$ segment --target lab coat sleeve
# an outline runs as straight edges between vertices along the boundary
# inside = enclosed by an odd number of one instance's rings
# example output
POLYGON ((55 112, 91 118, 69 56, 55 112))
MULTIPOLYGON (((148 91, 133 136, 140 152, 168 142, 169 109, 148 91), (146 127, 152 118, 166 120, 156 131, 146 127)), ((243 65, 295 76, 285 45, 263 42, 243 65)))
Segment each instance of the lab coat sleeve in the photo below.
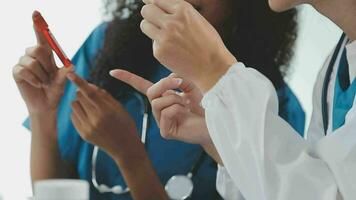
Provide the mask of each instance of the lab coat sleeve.
POLYGON ((217 177, 216 182, 216 186, 217 190, 221 197, 222 197, 226 200, 245 200, 235 184, 234 183, 227 171, 225 167, 218 165, 217 177))
MULTIPOLYGON (((340 193, 347 199, 356 198, 354 187, 346 184, 356 185, 353 180, 356 171, 354 166, 355 160, 350 160, 346 163, 340 162, 343 157, 350 154, 350 149, 354 149, 356 140, 350 141, 347 145, 348 149, 338 148, 337 141, 326 140, 314 145, 301 138, 285 121, 278 116, 278 104, 277 95, 270 81, 254 69, 247 68, 241 63, 236 63, 204 97, 202 103, 206 113, 206 120, 209 132, 227 171, 236 186, 234 190, 240 190, 245 199, 252 200, 298 200, 302 199, 319 200, 332 200, 341 198, 340 193), (344 163, 348 165, 346 170, 351 177, 337 175, 344 163), (336 149, 340 155, 329 152, 336 149)), ((347 143, 340 138, 339 142, 347 143)), ((224 177, 227 183, 229 178, 224 177)), ((227 195, 225 199, 231 199, 227 195)), ((350 139, 356 139, 350 136, 350 139)))

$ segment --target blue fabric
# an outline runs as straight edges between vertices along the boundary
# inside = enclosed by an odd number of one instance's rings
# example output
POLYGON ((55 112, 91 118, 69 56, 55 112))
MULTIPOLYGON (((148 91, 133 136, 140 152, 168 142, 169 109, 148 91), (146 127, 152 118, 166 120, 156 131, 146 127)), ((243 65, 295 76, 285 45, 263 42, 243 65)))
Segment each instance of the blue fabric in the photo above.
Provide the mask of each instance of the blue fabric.
MULTIPOLYGON (((131 199, 130 195, 122 195, 106 194, 100 195, 91 183, 91 158, 93 146, 82 140, 75 129, 70 119, 71 110, 70 103, 74 100, 76 88, 68 81, 59 109, 58 116, 58 138, 61 157, 75 166, 80 177, 78 178, 87 180, 91 185, 91 199, 99 200, 102 199, 115 199, 122 200, 131 199)), ((147 151, 154 167, 163 184, 165 184, 170 177, 177 174, 185 174, 190 171, 193 164, 198 160, 201 151, 201 147, 176 141, 167 141, 162 138, 152 115, 150 113, 147 141, 147 151)), ((96 28, 76 54, 72 60, 75 67, 76 73, 85 78, 89 77, 90 68, 94 66, 94 60, 98 50, 102 47, 107 24, 103 24, 96 28)), ((192 199, 201 200, 220 199, 217 195, 215 188, 216 170, 216 165, 210 157, 207 157, 195 176, 193 180, 195 186, 192 199)), ((97 167, 97 178, 98 182, 111 186, 119 184, 126 187, 124 180, 114 161, 104 152, 100 151, 98 156, 97 167)), ((303 112, 297 100, 288 87, 284 87, 282 93, 283 99, 288 99, 286 108, 292 110, 291 114, 285 116, 292 125, 305 128, 301 124, 304 119, 297 119, 303 112), (287 98, 283 97, 288 94, 287 98)), ((142 122, 142 109, 139 99, 133 95, 123 102, 124 106, 136 122, 138 130, 141 130, 142 122)), ((171 73, 167 69, 161 66, 154 77, 154 81, 157 81, 171 73)), ((29 120, 25 120, 24 126, 29 127, 29 120)))
POLYGON ((351 85, 350 86, 349 73, 349 67, 347 59, 346 51, 346 47, 342 54, 340 61, 336 79, 334 91, 333 112, 332 124, 333 130, 335 130, 339 128, 343 125, 344 125, 346 116, 349 110, 352 108, 355 96, 356 90, 356 82, 354 79, 353 81, 351 85))
POLYGON ((300 136, 304 137, 305 123, 305 113, 299 101, 287 84, 284 84, 277 92, 279 100, 279 115, 284 119, 298 132, 300 136))

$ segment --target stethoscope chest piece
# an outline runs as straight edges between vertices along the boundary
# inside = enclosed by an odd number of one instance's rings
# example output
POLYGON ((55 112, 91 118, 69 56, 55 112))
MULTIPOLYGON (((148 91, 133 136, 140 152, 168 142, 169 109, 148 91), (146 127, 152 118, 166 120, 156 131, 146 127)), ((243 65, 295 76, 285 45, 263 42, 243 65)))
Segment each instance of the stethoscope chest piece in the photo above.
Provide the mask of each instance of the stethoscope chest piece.
POLYGON ((165 189, 171 200, 185 200, 191 197, 193 190, 194 187, 191 178, 190 178, 186 175, 175 175, 169 179, 165 186, 165 189))

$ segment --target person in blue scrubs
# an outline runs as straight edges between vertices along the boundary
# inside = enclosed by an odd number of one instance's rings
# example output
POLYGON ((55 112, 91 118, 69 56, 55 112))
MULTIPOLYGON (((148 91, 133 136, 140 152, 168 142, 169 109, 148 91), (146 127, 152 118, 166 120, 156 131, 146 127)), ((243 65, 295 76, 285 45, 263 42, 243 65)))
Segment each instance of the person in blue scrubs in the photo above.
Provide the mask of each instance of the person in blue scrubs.
MULTIPOLYGON (((119 67, 135 73, 155 82, 169 75, 171 72, 157 62, 152 55, 151 41, 139 31, 140 9, 132 6, 122 6, 120 9, 132 9, 131 15, 125 19, 115 18, 110 22, 101 24, 93 31, 73 58, 75 73, 106 90, 120 102, 130 114, 136 123, 138 132, 140 132, 142 125, 143 106, 137 92, 126 85, 111 78, 108 72, 119 67)), ((265 2, 249 2, 239 1, 233 5, 239 12, 229 13, 229 17, 219 24, 212 24, 221 29, 219 29, 231 51, 240 49, 238 57, 251 66, 263 66, 265 68, 257 69, 271 79, 277 89, 280 102, 280 115, 285 119, 302 135, 304 131, 304 122, 305 118, 303 110, 299 102, 289 87, 283 80, 283 75, 287 70, 281 66, 288 65, 292 48, 295 38, 296 24, 295 19, 296 11, 292 10, 281 14, 272 13, 265 2), (265 28, 264 24, 272 24, 267 21, 277 21, 278 26, 265 28), (259 55, 259 60, 251 59, 259 55), (260 38, 259 42, 254 38, 260 38), (254 11, 248 10, 253 7, 254 11)), ((59 104, 57 116, 58 138, 58 147, 61 159, 66 161, 74 170, 73 177, 89 181, 91 188, 91 199, 131 199, 130 194, 118 195, 111 193, 100 194, 98 190, 92 185, 92 162, 93 145, 85 141, 80 137, 71 120, 71 103, 76 99, 76 88, 73 83, 67 82, 64 93, 59 104)), ((198 160, 202 150, 201 146, 174 141, 167 141, 162 138, 151 112, 149 112, 149 124, 147 134, 146 149, 153 166, 163 185, 173 176, 179 174, 186 174, 198 160)), ((192 199, 219 199, 215 186, 217 165, 210 157, 206 157, 203 163, 193 178, 194 188, 192 199)), ((125 180, 113 159, 103 151, 99 151, 96 167, 97 183, 112 186, 119 185, 126 188, 125 180)), ((195 6, 209 20, 214 22, 208 10, 216 4, 199 5, 195 6)), ((30 129, 30 119, 23 124, 30 129)))

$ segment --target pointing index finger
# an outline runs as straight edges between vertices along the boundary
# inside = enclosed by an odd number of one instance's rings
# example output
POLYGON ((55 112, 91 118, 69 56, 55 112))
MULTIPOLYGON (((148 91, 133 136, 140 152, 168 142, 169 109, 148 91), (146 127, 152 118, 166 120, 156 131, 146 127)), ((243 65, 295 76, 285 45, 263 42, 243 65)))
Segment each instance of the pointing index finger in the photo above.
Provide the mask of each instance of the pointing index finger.
POLYGON ((143 78, 125 70, 117 69, 118 70, 114 70, 110 71, 110 75, 117 79, 122 81, 130 85, 140 92, 145 95, 147 95, 147 91, 153 84, 153 83, 143 78))
POLYGON ((67 78, 75 84, 79 89, 80 90, 85 93, 87 94, 92 92, 93 90, 93 89, 88 83, 88 82, 81 78, 77 75, 74 73, 68 73, 67 76, 67 78))

